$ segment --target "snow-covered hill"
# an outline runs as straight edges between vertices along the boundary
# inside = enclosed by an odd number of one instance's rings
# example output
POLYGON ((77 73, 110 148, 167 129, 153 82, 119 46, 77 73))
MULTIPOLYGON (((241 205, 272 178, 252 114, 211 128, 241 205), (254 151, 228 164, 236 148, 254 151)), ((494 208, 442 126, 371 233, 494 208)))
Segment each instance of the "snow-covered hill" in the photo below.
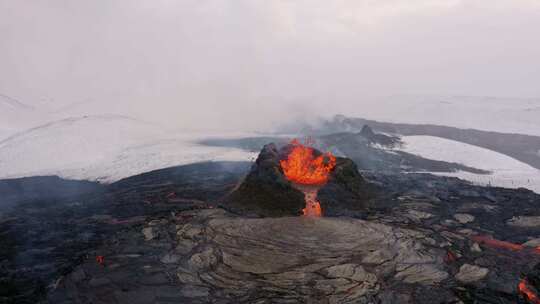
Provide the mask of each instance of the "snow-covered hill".
POLYGON ((190 134, 168 131, 156 125, 123 116, 103 115, 63 119, 35 127, 16 134, 0 141, 0 178, 55 174, 67 178, 95 180, 110 182, 139 173, 170 166, 200 161, 217 160, 249 160, 254 154, 231 148, 201 146, 194 141, 208 136, 203 134, 190 134))
POLYGON ((440 175, 454 176, 482 185, 490 185, 511 188, 525 187, 540 194, 540 170, 539 170, 508 156, 490 150, 459 142, 431 136, 402 136, 403 145, 400 150, 431 159, 459 163, 464 165, 486 170, 493 172, 489 175, 475 174, 466 172, 444 173, 440 175))

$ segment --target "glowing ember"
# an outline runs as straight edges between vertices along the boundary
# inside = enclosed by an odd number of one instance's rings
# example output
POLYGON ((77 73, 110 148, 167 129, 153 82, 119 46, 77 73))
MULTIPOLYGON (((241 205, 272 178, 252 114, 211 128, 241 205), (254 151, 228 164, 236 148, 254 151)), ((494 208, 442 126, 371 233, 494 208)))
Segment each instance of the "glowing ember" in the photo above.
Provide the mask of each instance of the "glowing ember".
POLYGON ((330 171, 335 167, 336 159, 330 152, 316 157, 314 155, 314 149, 303 145, 296 140, 293 140, 290 144, 294 147, 285 160, 279 162, 287 179, 293 182, 304 185, 323 185, 327 182, 330 171))
POLYGON ((96 261, 99 265, 104 266, 105 266, 105 262, 104 257, 105 256, 99 255, 97 256, 96 257, 96 261))
POLYGON ((518 285, 518 289, 520 293, 524 295, 524 296, 530 303, 535 304, 540 304, 540 299, 534 291, 530 289, 526 280, 522 279, 518 285))
POLYGON ((291 152, 287 155, 287 159, 279 162, 287 179, 295 184, 296 187, 303 192, 305 196, 306 206, 302 211, 305 216, 313 216, 318 217, 322 216, 322 209, 319 201, 316 200, 318 188, 328 182, 329 174, 336 164, 336 159, 330 152, 316 157, 314 154, 314 149, 301 144, 298 140, 294 139, 291 143, 293 147, 291 152))

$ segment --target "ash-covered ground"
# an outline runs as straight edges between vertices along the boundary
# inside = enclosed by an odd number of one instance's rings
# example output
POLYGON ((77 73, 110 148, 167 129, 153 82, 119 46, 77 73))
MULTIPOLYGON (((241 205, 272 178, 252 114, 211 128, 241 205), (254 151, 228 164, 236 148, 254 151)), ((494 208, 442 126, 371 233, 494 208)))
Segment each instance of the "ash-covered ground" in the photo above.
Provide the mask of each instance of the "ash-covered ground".
POLYGON ((250 170, 251 163, 216 162, 196 164, 160 170, 128 178, 107 186, 87 183, 74 187, 78 182, 55 180, 56 187, 69 184, 71 191, 64 195, 53 193, 45 195, 50 184, 42 182, 44 177, 1 182, 2 197, 11 196, 10 206, 3 207, 0 222, 1 235, 0 303, 428 303, 536 303, 517 289, 520 283, 534 293, 539 284, 537 266, 540 260, 536 246, 540 246, 540 196, 531 191, 475 186, 459 179, 425 174, 402 174, 362 171, 362 178, 378 191, 363 212, 340 210, 339 216, 308 218, 297 216, 255 217, 229 212, 223 199, 236 190, 250 170), (36 193, 17 200, 19 193, 30 193, 36 193))

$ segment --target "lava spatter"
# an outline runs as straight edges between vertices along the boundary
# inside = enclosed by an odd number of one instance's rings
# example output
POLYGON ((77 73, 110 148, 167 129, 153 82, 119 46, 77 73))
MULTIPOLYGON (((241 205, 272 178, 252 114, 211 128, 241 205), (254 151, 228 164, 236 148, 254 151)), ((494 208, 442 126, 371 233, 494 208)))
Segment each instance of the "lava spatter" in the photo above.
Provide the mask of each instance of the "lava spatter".
POLYGON ((287 155, 287 159, 279 162, 287 179, 295 183, 303 185, 316 185, 320 186, 325 184, 328 180, 329 174, 336 165, 336 158, 331 153, 327 153, 317 156, 314 155, 315 150, 312 148, 304 145, 295 139, 290 143, 293 147, 291 152, 287 155))
POLYGON ((296 139, 291 142, 292 149, 285 160, 281 160, 280 164, 286 178, 293 183, 295 187, 303 192, 305 196, 306 206, 302 211, 305 216, 311 216, 318 217, 322 216, 322 209, 319 201, 316 199, 318 190, 321 186, 327 183, 330 173, 334 168, 336 164, 336 158, 330 153, 326 153, 315 157, 315 149, 302 144, 296 139))

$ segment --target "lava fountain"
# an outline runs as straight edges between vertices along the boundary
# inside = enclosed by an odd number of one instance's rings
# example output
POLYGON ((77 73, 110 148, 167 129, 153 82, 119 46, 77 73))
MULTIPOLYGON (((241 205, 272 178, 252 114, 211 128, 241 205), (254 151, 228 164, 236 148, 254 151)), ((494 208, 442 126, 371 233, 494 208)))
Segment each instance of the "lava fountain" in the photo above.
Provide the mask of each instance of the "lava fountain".
POLYGON ((327 183, 330 173, 334 168, 336 164, 336 158, 330 152, 319 155, 315 155, 316 151, 312 148, 302 144, 298 140, 294 139, 290 144, 292 148, 286 159, 280 161, 280 165, 287 179, 293 183, 293 186, 304 193, 306 205, 302 212, 306 216, 313 216, 318 217, 322 216, 322 210, 320 203, 317 199, 317 193, 320 187, 327 183))

